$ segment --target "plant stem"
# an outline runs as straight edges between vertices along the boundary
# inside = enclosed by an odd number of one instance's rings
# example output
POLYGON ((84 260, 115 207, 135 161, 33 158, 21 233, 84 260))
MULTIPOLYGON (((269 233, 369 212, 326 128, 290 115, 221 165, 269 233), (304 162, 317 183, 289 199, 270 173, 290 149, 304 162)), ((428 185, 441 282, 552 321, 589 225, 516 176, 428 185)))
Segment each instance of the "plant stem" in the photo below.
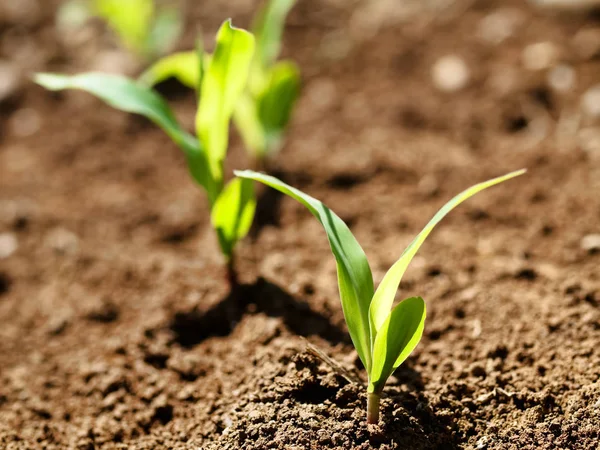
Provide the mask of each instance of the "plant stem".
POLYGON ((369 392, 367 398, 367 424, 378 424, 379 420, 380 394, 373 392, 369 392))
POLYGON ((238 280, 237 273, 235 267, 233 255, 228 259, 226 267, 227 273, 228 274, 226 274, 228 282, 232 291, 238 286, 238 280))

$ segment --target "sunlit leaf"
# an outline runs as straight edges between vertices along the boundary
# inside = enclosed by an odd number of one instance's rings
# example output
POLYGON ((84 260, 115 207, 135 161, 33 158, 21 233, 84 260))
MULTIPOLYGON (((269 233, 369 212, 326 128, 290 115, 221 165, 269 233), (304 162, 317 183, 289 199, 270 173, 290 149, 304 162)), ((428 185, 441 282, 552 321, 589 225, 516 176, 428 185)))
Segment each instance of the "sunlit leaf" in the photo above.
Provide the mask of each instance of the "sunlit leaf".
POLYGON ((380 393, 384 386, 386 381, 396 368, 405 361, 417 345, 422 337, 426 315, 425 303, 421 297, 412 297, 401 302, 390 312, 382 324, 374 342, 373 351, 373 365, 369 375, 369 392, 376 392, 380 393))
POLYGON ((50 90, 76 89, 85 91, 94 95, 113 107, 122 111, 139 114, 149 119, 162 128, 179 147, 183 149, 190 163, 190 170, 195 180, 206 188, 210 198, 216 198, 216 187, 211 179, 205 154, 196 139, 181 128, 167 103, 154 91, 122 76, 99 73, 86 73, 73 76, 55 74, 41 73, 34 76, 35 82, 50 90))
POLYGON ((256 200, 254 192, 253 181, 239 178, 235 178, 226 185, 214 204, 211 214, 211 219, 213 227, 216 231, 223 254, 229 259, 232 255, 233 249, 236 243, 245 236, 249 232, 253 219, 256 206, 256 200))
POLYGON ((148 46, 157 54, 163 54, 172 49, 176 42, 183 32, 183 25, 180 11, 176 8, 166 8, 157 13, 148 38, 149 39, 148 46))
POLYGON ((256 103, 249 93, 244 93, 239 99, 234 111, 233 120, 247 150, 249 150, 255 158, 262 158, 266 152, 266 139, 265 132, 258 116, 258 112, 256 103))
POLYGON ((147 41, 151 28, 154 15, 154 4, 153 0, 94 0, 94 8, 97 14, 105 20, 108 24, 122 40, 125 46, 129 49, 143 55, 148 53, 147 41))
POLYGON ((281 50, 281 42, 286 18, 289 12, 295 3, 295 0, 266 0, 266 3, 258 13, 255 19, 251 30, 256 37, 256 45, 255 70, 264 71, 270 67, 277 59, 281 50))
POLYGON ((293 62, 284 61, 274 65, 270 72, 269 81, 265 90, 258 99, 258 111, 260 122, 263 126, 266 137, 268 151, 276 151, 283 132, 288 123, 294 106, 300 90, 300 75, 297 67, 293 62))
POLYGON ((237 177, 258 181, 267 185, 295 199, 304 205, 318 219, 325 229, 331 248, 337 263, 338 279, 342 307, 352 340, 363 363, 369 370, 371 366, 371 346, 369 333, 368 310, 373 293, 373 282, 370 268, 363 250, 345 223, 332 211, 319 201, 308 195, 286 184, 274 177, 251 171, 235 171, 237 177))
POLYGON ((388 316, 394 301, 395 296, 402 277, 411 261, 427 237, 436 225, 453 209, 461 203, 477 193, 485 189, 525 173, 525 170, 519 170, 497 178, 475 185, 460 193, 444 205, 404 251, 399 259, 388 271, 379 285, 376 291, 371 304, 369 313, 371 325, 371 336, 374 340, 376 335, 388 316))
POLYGON ((174 53, 159 60, 141 75, 139 79, 140 83, 147 86, 153 86, 170 78, 174 78, 184 85, 190 88, 195 89, 200 78, 200 74, 197 51, 193 50, 184 52, 174 53))
POLYGON ((217 44, 210 63, 206 69, 201 82, 200 96, 201 100, 196 118, 196 131, 202 145, 206 151, 212 176, 216 180, 223 179, 222 166, 228 144, 229 122, 236 104, 246 85, 248 73, 254 50, 254 38, 250 33, 232 26, 230 21, 226 21, 221 27, 217 35, 217 44))

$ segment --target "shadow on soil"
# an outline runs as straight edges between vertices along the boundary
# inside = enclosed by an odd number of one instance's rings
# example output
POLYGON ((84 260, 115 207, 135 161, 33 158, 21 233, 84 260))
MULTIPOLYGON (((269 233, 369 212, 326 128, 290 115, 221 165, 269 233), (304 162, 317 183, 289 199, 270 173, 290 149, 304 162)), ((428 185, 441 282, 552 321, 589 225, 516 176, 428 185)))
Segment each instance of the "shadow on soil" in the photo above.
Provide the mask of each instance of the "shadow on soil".
MULTIPOLYGON (((255 283, 238 285, 230 294, 208 311, 179 312, 173 317, 170 328, 175 334, 177 343, 184 347, 193 347, 209 337, 228 335, 245 314, 261 312, 273 317, 279 317, 290 331, 301 336, 319 335, 334 345, 340 343, 350 345, 350 340, 346 331, 335 326, 325 317, 311 309, 307 303, 292 296, 278 286, 260 277, 255 283)), ((400 448, 423 449, 459 449, 460 434, 455 428, 452 417, 440 416, 432 409, 423 393, 425 386, 420 374, 408 361, 395 372, 395 381, 385 390, 385 396, 393 401, 383 402, 381 430, 364 436, 372 447, 388 446, 391 441, 400 448), (400 384, 408 389, 398 389, 400 384)), ((339 395, 339 388, 349 383, 340 376, 340 385, 336 387, 323 384, 316 375, 313 383, 304 384, 290 393, 292 399, 300 404, 321 404, 327 399, 341 408, 352 408, 357 398, 364 395, 365 387, 357 383, 346 395, 339 395)), ((313 355, 308 358, 304 365, 313 366, 316 374, 320 359, 313 355)), ((358 360, 356 366, 360 369, 358 360)))
POLYGON ((278 286, 260 277, 254 284, 239 284, 221 301, 207 311, 180 312, 175 315, 169 328, 176 334, 176 342, 185 347, 192 347, 213 336, 227 336, 247 312, 248 307, 252 305, 252 313, 261 312, 273 317, 280 317, 288 329, 296 334, 304 337, 318 335, 334 344, 342 343, 349 344, 350 340, 345 331, 332 324, 329 319, 311 309, 307 303, 292 296, 278 286))

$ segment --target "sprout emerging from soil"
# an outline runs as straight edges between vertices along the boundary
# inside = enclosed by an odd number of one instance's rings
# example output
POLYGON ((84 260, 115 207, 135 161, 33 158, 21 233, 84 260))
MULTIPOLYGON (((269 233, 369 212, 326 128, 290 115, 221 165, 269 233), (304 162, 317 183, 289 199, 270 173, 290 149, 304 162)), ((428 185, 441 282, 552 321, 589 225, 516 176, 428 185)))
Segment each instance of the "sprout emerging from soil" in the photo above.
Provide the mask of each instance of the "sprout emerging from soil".
POLYGON ((387 379, 408 357, 421 339, 426 315, 426 305, 421 297, 410 297, 393 307, 395 296, 403 275, 412 259, 433 228, 455 207, 478 192, 522 174, 526 171, 520 170, 473 186, 459 194, 443 206, 404 251, 397 262, 391 267, 375 291, 370 267, 363 250, 345 223, 332 211, 319 201, 288 185, 274 177, 251 171, 235 171, 236 175, 242 179, 259 181, 299 201, 316 217, 325 229, 331 249, 337 263, 338 283, 343 312, 352 341, 368 374, 367 403, 367 422, 373 424, 378 423, 380 398, 387 379))
MULTIPOLYGON (((251 155, 262 165, 269 156, 277 152, 281 146, 284 134, 300 90, 300 71, 296 64, 289 60, 277 61, 280 51, 285 20, 296 0, 268 0, 255 17, 252 30, 256 38, 256 49, 251 65, 246 88, 238 100, 233 112, 233 121, 251 155)), ((192 50, 169 55, 158 61, 140 77, 140 82, 147 86, 153 86, 169 78, 175 78, 186 87, 197 88, 198 54, 192 50)))
POLYGON ((225 185, 224 178, 224 161, 228 146, 229 123, 236 104, 246 86, 255 47, 255 39, 249 32, 233 27, 229 20, 224 22, 217 34, 215 51, 210 58, 205 57, 200 45, 196 59, 199 63, 196 69, 199 101, 196 117, 196 137, 186 132, 179 124, 165 100, 153 90, 125 77, 98 73, 88 73, 72 76, 49 74, 37 74, 34 81, 50 90, 79 89, 91 93, 117 109, 145 116, 164 130, 169 136, 185 153, 192 178, 205 189, 210 203, 212 224, 217 234, 221 250, 227 261, 228 277, 231 283, 235 284, 235 272, 233 266, 233 252, 236 243, 248 233, 254 216, 256 201, 252 181, 235 178, 225 185), (205 59, 209 59, 209 63, 203 64, 205 59))

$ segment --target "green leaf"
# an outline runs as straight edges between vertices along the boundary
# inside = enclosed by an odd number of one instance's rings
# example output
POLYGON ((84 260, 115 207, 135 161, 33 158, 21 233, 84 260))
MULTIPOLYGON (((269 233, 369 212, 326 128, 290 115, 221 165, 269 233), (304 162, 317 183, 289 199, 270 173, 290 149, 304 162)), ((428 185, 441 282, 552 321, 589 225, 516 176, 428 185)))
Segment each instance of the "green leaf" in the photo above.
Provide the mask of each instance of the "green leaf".
POLYGON ((180 11, 176 8, 165 8, 159 12, 156 16, 148 37, 148 46, 155 55, 163 54, 172 49, 176 42, 183 32, 183 24, 180 11))
POLYGON ((196 88, 200 79, 200 67, 198 62, 199 58, 196 50, 183 52, 175 53, 159 60, 155 63, 140 76, 139 82, 146 86, 153 86, 170 78, 176 78, 179 82, 188 87, 194 89, 196 88))
POLYGON ((111 106, 122 111, 139 114, 149 119, 159 126, 181 147, 194 149, 198 147, 194 138, 180 127, 174 115, 168 105, 156 92, 122 76, 109 74, 91 72, 72 76, 58 74, 40 73, 35 75, 34 81, 47 89, 54 91, 69 89, 77 89, 85 91, 99 98, 111 106))
POLYGON ((235 244, 249 232, 253 219, 256 206, 256 200, 254 192, 253 181, 239 178, 234 178, 225 187, 217 199, 211 212, 211 219, 213 227, 216 231, 223 254, 229 259, 232 255, 235 244))
POLYGON ((468 198, 485 189, 525 173, 526 170, 520 170, 508 174, 473 186, 459 194, 443 206, 411 243, 404 251, 399 259, 388 271, 379 285, 371 303, 369 313, 371 328, 371 339, 375 340, 388 315, 393 304, 396 293, 402 277, 411 261, 427 237, 436 225, 453 209, 468 198))
POLYGON ((256 62, 265 69, 271 66, 279 56, 284 26, 287 15, 295 3, 295 0, 267 0, 266 4, 258 13, 252 27, 252 32, 256 37, 257 43, 256 62))
POLYGON ((111 29, 116 33, 127 48, 143 56, 147 56, 148 50, 147 45, 153 19, 154 15, 154 4, 153 0, 94 0, 94 5, 96 13, 106 21, 111 29))
POLYGON ((233 118, 236 127, 241 136, 245 146, 255 158, 263 158, 266 153, 266 139, 264 130, 259 118, 256 103, 249 93, 244 93, 239 99, 234 111, 233 118))
POLYGON ((113 107, 122 111, 142 115, 161 127, 180 148, 185 152, 188 159, 190 171, 195 180, 207 190, 209 197, 214 200, 218 192, 217 187, 212 180, 208 171, 208 164, 203 150, 195 138, 181 128, 168 105, 156 92, 122 76, 98 73, 86 73, 73 76, 41 73, 34 76, 34 81, 45 88, 55 91, 67 89, 76 89, 85 91, 94 95, 113 107))
POLYGON ((369 304, 373 294, 373 283, 371 271, 366 257, 363 250, 345 223, 332 211, 319 201, 271 176, 247 170, 234 172, 238 177, 258 181, 271 187, 295 199, 304 205, 318 219, 325 229, 331 248, 337 263, 338 281, 343 312, 353 343, 363 363, 369 370, 371 366, 371 347, 368 314, 369 304))
POLYGON ((388 315, 382 324, 374 342, 373 355, 373 365, 369 373, 369 381, 368 392, 380 393, 389 377, 397 367, 405 361, 417 345, 422 337, 426 315, 426 305, 421 297, 413 297, 400 302, 388 315))
POLYGON ((201 143, 206 151, 212 176, 216 180, 223 180, 223 164, 228 144, 229 122, 235 106, 246 85, 248 73, 254 50, 254 37, 246 31, 233 27, 228 19, 221 27, 217 35, 217 44, 210 63, 206 69, 201 84, 200 95, 201 99, 196 119, 196 130, 201 143))
POLYGON ((258 99, 258 107, 259 119, 263 126, 266 136, 267 146, 267 152, 276 151, 279 146, 282 134, 290 119, 292 110, 298 96, 300 89, 300 75, 298 67, 292 62, 284 61, 276 64, 270 71, 269 82, 266 89, 258 99))

